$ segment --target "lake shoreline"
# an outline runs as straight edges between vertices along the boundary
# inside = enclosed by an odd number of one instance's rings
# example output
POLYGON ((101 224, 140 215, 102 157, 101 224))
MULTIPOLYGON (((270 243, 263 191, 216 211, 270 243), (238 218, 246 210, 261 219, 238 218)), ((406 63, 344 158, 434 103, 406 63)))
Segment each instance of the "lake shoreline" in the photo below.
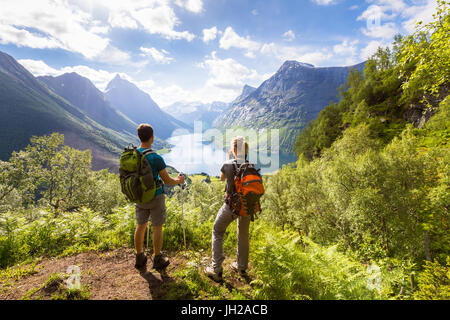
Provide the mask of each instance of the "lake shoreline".
MULTIPOLYGON (((222 165, 228 158, 226 148, 220 148, 214 142, 203 139, 203 135, 192 133, 192 134, 173 136, 167 140, 173 147, 165 153, 160 153, 164 158, 167 164, 180 172, 188 174, 200 174, 205 173, 211 176, 218 176, 222 165)), ((272 161, 278 161, 278 165, 270 166, 261 163, 259 157, 257 153, 258 160, 255 165, 261 169, 261 173, 268 174, 273 173, 280 169, 283 165, 296 162, 297 158, 294 154, 279 153, 275 159, 270 159, 270 155, 266 155, 269 164, 272 164, 272 161)))

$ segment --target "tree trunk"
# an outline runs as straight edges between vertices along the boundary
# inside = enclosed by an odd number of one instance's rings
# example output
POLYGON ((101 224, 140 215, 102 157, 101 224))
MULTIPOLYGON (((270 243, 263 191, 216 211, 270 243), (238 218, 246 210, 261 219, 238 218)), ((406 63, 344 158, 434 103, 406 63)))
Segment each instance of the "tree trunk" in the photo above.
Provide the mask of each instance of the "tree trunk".
POLYGON ((425 250, 426 260, 431 262, 432 260, 431 256, 430 243, 430 236, 429 231, 426 231, 425 236, 425 250))

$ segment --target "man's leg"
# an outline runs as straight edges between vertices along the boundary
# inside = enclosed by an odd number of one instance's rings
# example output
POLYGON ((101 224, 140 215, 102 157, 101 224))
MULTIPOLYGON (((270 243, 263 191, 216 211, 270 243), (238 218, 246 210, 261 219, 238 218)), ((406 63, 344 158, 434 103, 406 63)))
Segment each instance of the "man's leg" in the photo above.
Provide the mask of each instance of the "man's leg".
POLYGON ((170 263, 170 261, 165 255, 161 253, 162 249, 163 241, 163 225, 166 221, 166 213, 165 198, 164 193, 155 197, 150 204, 150 212, 152 221, 153 229, 153 242, 154 254, 153 267, 156 269, 163 269, 167 267, 170 263))
POLYGON ((161 253, 163 241, 163 235, 162 226, 153 226, 153 245, 155 257, 161 253))
POLYGON ((144 252, 143 245, 144 243, 145 231, 148 223, 145 223, 141 224, 137 224, 134 237, 134 241, 136 253, 136 257, 135 268, 141 271, 142 272, 147 263, 147 258, 144 252))
POLYGON ((146 224, 137 224, 134 237, 134 241, 136 253, 137 254, 143 253, 143 247, 145 235, 146 228, 148 223, 144 223, 146 224))
POLYGON ((144 242, 146 228, 148 224, 150 214, 149 210, 143 207, 136 205, 135 209, 137 224, 135 231, 134 238, 134 242, 136 253, 136 260, 135 267, 139 270, 146 266, 147 261, 147 257, 145 255, 143 246, 144 242))

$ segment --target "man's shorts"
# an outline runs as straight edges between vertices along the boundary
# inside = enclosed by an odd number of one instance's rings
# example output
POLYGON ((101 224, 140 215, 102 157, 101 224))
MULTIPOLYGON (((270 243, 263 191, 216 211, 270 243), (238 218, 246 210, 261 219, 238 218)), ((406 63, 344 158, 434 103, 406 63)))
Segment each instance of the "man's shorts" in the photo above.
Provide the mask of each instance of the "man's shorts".
POLYGON ((151 217, 152 226, 162 226, 166 221, 166 211, 165 198, 164 194, 159 194, 161 195, 156 196, 152 201, 147 204, 140 205, 136 205, 135 210, 136 208, 136 217, 138 225, 142 225, 148 222, 151 217))

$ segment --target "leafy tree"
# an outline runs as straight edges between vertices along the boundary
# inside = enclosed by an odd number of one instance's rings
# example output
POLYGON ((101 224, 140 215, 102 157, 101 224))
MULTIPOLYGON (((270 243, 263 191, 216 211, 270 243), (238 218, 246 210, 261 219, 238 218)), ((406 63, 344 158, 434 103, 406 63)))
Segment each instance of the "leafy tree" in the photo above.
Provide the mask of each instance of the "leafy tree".
POLYGON ((417 30, 414 34, 403 39, 402 47, 399 56, 404 82, 402 86, 410 100, 419 97, 430 106, 432 105, 437 106, 433 102, 437 97, 448 94, 450 75, 450 25, 449 2, 438 0, 438 6, 437 11, 433 16, 435 20, 425 25, 418 21, 417 30))

